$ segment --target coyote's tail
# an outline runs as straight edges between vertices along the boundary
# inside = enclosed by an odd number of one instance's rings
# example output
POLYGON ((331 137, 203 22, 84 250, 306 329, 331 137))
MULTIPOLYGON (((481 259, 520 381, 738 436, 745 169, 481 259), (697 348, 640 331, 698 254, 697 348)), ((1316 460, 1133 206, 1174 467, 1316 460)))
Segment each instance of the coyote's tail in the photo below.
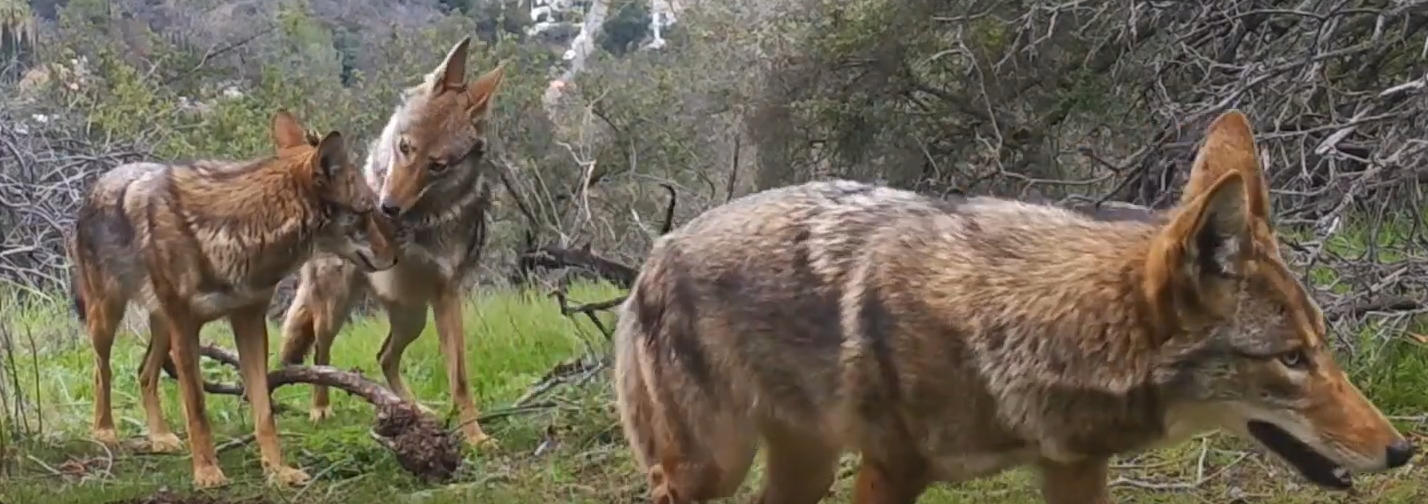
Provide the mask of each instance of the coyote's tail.
POLYGON ((722 377, 701 377, 690 367, 705 365, 710 361, 703 344, 675 344, 700 340, 696 315, 687 308, 693 302, 687 289, 680 289, 682 269, 656 250, 636 279, 628 297, 620 309, 615 336, 614 382, 621 425, 639 468, 647 477, 652 503, 685 504, 732 496, 753 456, 754 434, 749 408, 743 408, 720 378, 730 378, 711 366, 708 370, 722 377))
POLYGON ((647 471, 650 465, 658 462, 657 434, 654 416, 655 408, 654 398, 646 384, 642 361, 649 356, 643 355, 642 340, 646 337, 637 321, 638 315, 632 305, 634 290, 621 308, 614 339, 615 353, 613 368, 618 409, 624 433, 631 446, 634 457, 641 471, 647 471))
POLYGON ((87 312, 86 303, 83 297, 82 290, 80 284, 79 271, 72 267, 69 292, 72 306, 80 322, 87 322, 87 312))
POLYGON ((281 363, 286 365, 297 364, 302 364, 306 355, 312 347, 316 339, 316 315, 308 304, 305 296, 299 295, 287 311, 282 328, 283 340, 279 358, 281 363))
POLYGON ((79 261, 78 250, 78 245, 74 236, 65 241, 65 247, 71 261, 70 272, 69 293, 72 306, 80 322, 87 322, 87 308, 86 301, 83 296, 83 289, 81 284, 83 271, 79 261))

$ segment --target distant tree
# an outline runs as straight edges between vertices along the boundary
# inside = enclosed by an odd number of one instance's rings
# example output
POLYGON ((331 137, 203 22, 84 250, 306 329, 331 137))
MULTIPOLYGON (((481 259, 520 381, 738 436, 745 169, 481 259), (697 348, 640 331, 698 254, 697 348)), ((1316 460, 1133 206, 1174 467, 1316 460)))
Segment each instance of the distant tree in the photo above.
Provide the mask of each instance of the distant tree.
POLYGON ((59 10, 68 0, 29 0, 29 6, 36 17, 45 21, 53 21, 57 20, 59 10))
POLYGON ((528 9, 523 7, 521 0, 465 0, 471 5, 463 11, 467 16, 476 21, 476 34, 478 38, 489 44, 494 43, 504 35, 525 38, 525 27, 532 23, 528 9))
POLYGON ((14 78, 28 66, 38 37, 37 22, 26 0, 0 0, 0 70, 5 78, 14 78))
POLYGON ((337 53, 340 61, 340 79, 343 87, 352 87, 355 83, 358 71, 358 52, 360 48, 360 38, 350 30, 344 27, 339 27, 334 30, 333 41, 334 49, 337 53))
POLYGON ((438 0, 438 4, 440 5, 449 12, 453 11, 463 13, 467 13, 481 0, 438 0))
POLYGON ((613 13, 606 18, 601 31, 601 35, 597 41, 602 49, 617 56, 623 55, 632 49, 648 35, 651 18, 648 0, 620 0, 617 4, 611 6, 613 13))

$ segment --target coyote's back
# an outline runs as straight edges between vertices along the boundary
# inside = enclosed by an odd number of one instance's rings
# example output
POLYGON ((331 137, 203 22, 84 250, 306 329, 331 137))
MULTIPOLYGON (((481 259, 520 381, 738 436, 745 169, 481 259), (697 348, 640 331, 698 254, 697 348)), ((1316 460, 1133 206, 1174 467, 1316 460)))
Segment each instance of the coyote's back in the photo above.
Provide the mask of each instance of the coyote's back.
MULTIPOLYGON (((139 162, 119 166, 100 177, 82 202, 76 217, 76 227, 68 245, 74 258, 81 252, 100 269, 110 272, 110 281, 123 291, 136 292, 146 283, 147 273, 139 252, 137 230, 125 209, 131 188, 138 187, 132 196, 142 198, 144 193, 152 191, 164 174, 167 167, 159 163, 139 162)), ((78 314, 84 318, 84 302, 77 288, 72 293, 78 314)))
POLYGON ((656 242, 619 317, 616 339, 616 389, 623 428, 659 504, 705 501, 733 494, 750 466, 756 440, 763 439, 769 457, 761 504, 819 502, 833 480, 840 451, 858 450, 862 459, 854 503, 911 503, 933 481, 962 481, 1025 464, 1040 469, 1048 503, 1109 503, 1106 472, 1112 456, 1185 439, 1193 433, 1219 428, 1263 444, 1318 485, 1348 486, 1347 471, 1378 471, 1404 464, 1415 450, 1341 374, 1324 344, 1322 314, 1283 264, 1268 223, 1268 199, 1246 118, 1232 111, 1210 128, 1180 205, 1164 212, 1117 210, 1103 215, 988 197, 935 199, 904 191, 847 181, 816 182, 764 191, 712 209, 656 242))

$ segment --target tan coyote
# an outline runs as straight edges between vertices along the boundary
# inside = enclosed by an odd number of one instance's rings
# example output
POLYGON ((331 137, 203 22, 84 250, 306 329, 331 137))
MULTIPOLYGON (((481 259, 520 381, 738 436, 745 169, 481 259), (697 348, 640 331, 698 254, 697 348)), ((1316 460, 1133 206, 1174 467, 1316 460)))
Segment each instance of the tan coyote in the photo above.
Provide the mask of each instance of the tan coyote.
MULTIPOLYGON (((285 341, 281 356, 284 363, 301 363, 309 348, 315 346, 314 363, 328 364, 334 338, 347 319, 353 298, 363 292, 372 292, 387 311, 390 329, 379 356, 380 366, 391 388, 404 398, 416 402, 399 374, 402 352, 425 330, 428 305, 433 309, 450 391, 468 444, 477 445, 489 440, 477 421, 478 412, 467 378, 463 323, 461 280, 479 260, 486 237, 486 213, 490 202, 492 174, 484 157, 486 124, 494 96, 505 72, 501 65, 468 83, 465 76, 469 36, 453 46, 442 63, 420 84, 405 91, 402 102, 395 110, 378 139, 370 145, 365 171, 368 183, 381 194, 381 210, 397 222, 399 265, 391 270, 363 273, 335 257, 315 257, 302 268, 298 292, 288 310, 283 328, 285 341)), ((312 418, 317 421, 331 415, 326 387, 316 386, 313 393, 312 418)))
POLYGON ((811 504, 821 501, 833 481, 840 452, 862 453, 852 502, 860 504, 911 504, 934 482, 960 482, 1024 465, 1038 469, 1044 500, 1051 504, 1108 504, 1108 462, 1118 454, 1177 443, 1196 433, 1217 429, 1260 443, 1314 484, 1347 489, 1351 473, 1383 471, 1406 464, 1416 450, 1347 379, 1328 348, 1322 312, 1282 260, 1270 222, 1271 206, 1249 121, 1232 110, 1211 124, 1177 208, 1101 218, 1057 207, 986 197, 937 200, 906 191, 846 181, 813 182, 750 194, 707 212, 657 241, 619 315, 615 369, 618 406, 625 434, 659 504, 700 502, 732 495, 746 475, 759 438, 768 450, 761 504, 811 504))

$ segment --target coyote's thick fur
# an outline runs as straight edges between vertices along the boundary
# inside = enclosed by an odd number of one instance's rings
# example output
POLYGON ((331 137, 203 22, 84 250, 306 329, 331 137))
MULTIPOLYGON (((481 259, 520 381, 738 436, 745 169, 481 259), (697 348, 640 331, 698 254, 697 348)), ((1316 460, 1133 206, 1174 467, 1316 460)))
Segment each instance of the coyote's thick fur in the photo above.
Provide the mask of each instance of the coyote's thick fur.
MULTIPOLYGON (((95 439, 107 444, 118 443, 112 416, 110 355, 115 332, 131 299, 148 311, 151 337, 139 377, 151 444, 160 451, 178 450, 180 443, 162 417, 157 390, 158 374, 171 347, 183 401, 196 487, 217 486, 227 481, 218 464, 205 410, 198 365, 199 329, 206 323, 226 316, 232 327, 240 357, 244 384, 250 390, 266 390, 268 346, 265 312, 277 284, 317 251, 337 254, 369 270, 387 269, 396 262, 391 228, 375 213, 376 197, 348 157, 341 135, 334 131, 319 139, 306 132, 292 115, 282 110, 273 116, 272 133, 277 152, 266 158, 248 162, 202 161, 180 165, 137 163, 122 165, 102 175, 83 202, 67 247, 75 269, 73 284, 76 311, 85 322, 96 353, 95 439)), ((307 480, 306 474, 283 463, 267 393, 255 393, 250 396, 263 464, 273 480, 293 484, 307 480)))
POLYGON ((935 200, 909 192, 847 181, 814 182, 751 194, 709 211, 657 241, 619 317, 614 374, 623 430, 659 504, 698 502, 733 494, 745 476, 759 438, 768 452, 762 504, 810 504, 820 501, 833 480, 840 451, 862 452, 853 503, 905 504, 914 502, 930 483, 963 481, 1023 465, 1037 467, 1046 503, 1108 504, 1107 463, 1113 455, 1179 442, 1198 432, 1219 429, 1256 441, 1295 467, 1308 480, 1325 487, 1348 488, 1350 472, 1381 471, 1404 465, 1416 450, 1348 380, 1329 351, 1321 311, 1282 260, 1270 222, 1271 208, 1250 125, 1242 113, 1230 110, 1210 125, 1179 206, 1167 211, 1095 217, 1061 208, 986 197, 935 200))
MULTIPOLYGON (((403 398, 416 402, 399 375, 402 352, 425 330, 428 305, 433 309, 451 394, 467 441, 474 445, 490 440, 477 421, 478 411, 468 385, 462 316, 461 281, 480 257, 486 237, 486 215, 490 200, 492 178, 490 163, 483 160, 487 119, 493 99, 504 74, 504 66, 497 66, 469 84, 466 80, 468 37, 459 41, 423 83, 408 89, 377 140, 371 144, 365 168, 368 183, 381 194, 381 209, 397 222, 399 265, 391 270, 362 274, 343 261, 329 257, 315 257, 302 268, 297 294, 287 312, 283 330, 285 340, 280 359, 286 363, 300 363, 315 342, 314 363, 329 364, 332 341, 347 319, 354 296, 371 291, 387 311, 390 328, 378 359, 390 387, 403 398)), ((311 417, 318 421, 331 413, 326 387, 314 386, 311 417)))

